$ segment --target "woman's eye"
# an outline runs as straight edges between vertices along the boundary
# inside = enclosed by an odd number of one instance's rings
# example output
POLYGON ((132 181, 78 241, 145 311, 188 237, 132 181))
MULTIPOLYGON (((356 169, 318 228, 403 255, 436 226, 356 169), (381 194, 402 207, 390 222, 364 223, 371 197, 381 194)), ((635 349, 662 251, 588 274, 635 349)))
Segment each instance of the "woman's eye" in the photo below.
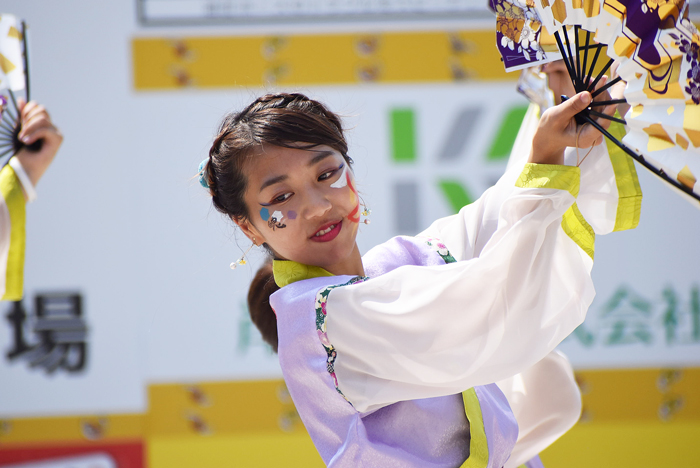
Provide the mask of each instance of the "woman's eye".
POLYGON ((326 180, 330 178, 343 168, 343 165, 339 166, 341 167, 325 172, 319 176, 318 180, 321 181, 326 180))
POLYGON ((293 194, 289 193, 285 193, 273 199, 273 202, 276 203, 280 203, 285 201, 293 194))
POLYGON ((337 170, 333 170, 324 173, 319 176, 319 181, 321 181, 329 179, 336 171, 337 170))

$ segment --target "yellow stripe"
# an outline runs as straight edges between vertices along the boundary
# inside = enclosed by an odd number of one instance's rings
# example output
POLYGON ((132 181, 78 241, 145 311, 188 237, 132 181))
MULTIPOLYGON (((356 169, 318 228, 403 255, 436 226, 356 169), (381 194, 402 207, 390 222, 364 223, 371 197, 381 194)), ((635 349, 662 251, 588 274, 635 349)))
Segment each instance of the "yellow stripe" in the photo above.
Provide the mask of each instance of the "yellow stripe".
MULTIPOLYGON (((616 145, 606 138, 605 140, 615 175, 619 198, 616 216, 614 231, 633 229, 638 225, 641 212, 642 193, 634 163, 630 157, 616 145)), ((623 125, 619 123, 613 122, 608 131, 620 141, 625 135, 625 130, 623 125)))
MULTIPOLYGON (((282 380, 247 381, 159 384, 149 386, 149 411, 145 414, 110 414, 104 415, 0 419, 0 446, 15 446, 30 442, 62 441, 85 441, 91 432, 106 440, 117 438, 140 438, 166 440, 201 440, 219 437, 236 440, 249 434, 258 434, 272 438, 286 434, 303 435, 305 431, 282 380)), ((601 427, 607 424, 700 424, 700 367, 673 369, 621 369, 576 371, 576 379, 582 389, 583 413, 581 425, 601 427)), ((486 438, 478 399, 473 389, 463 393, 466 414, 472 427, 471 452, 475 459, 488 460, 486 438)))
POLYGON ((228 467, 243 468, 283 467, 288 468, 321 468, 326 466, 323 462, 310 437, 306 433, 294 434, 247 433, 232 435, 215 435, 197 438, 187 437, 160 437, 149 439, 147 453, 148 459, 145 465, 151 468, 224 468, 228 467))
MULTIPOLYGON (((552 445, 542 452, 541 457, 544 466, 548 468, 564 467, 569 468, 633 468, 652 467, 667 468, 671 467, 686 468, 697 467, 700 459, 698 445, 700 438, 700 423, 663 424, 665 423, 617 423, 575 426, 552 445)), ((627 389, 628 394, 634 393, 634 389, 627 389)))
POLYGON ((473 388, 462 393, 467 418, 470 425, 470 453, 468 458, 461 467, 464 468, 484 468, 488 466, 489 455, 488 450, 488 444, 486 436, 480 404, 478 398, 473 388))
POLYGON ((577 204, 575 203, 563 214, 561 226, 565 233, 587 254, 594 260, 595 234, 593 229, 586 221, 578 208, 577 204))
POLYGON ((551 188, 569 191, 576 198, 580 188, 580 169, 575 166, 556 165, 527 163, 516 182, 516 186, 522 188, 551 188))
POLYGON ((115 415, 52 417, 7 419, 0 421, 0 446, 9 446, 48 441, 55 442, 69 442, 97 440, 131 439, 142 438, 145 432, 145 417, 141 414, 113 414, 115 415))
POLYGON ((162 384, 149 386, 150 409, 148 414, 149 436, 203 436, 215 434, 262 432, 276 433, 305 431, 283 381, 279 380, 268 381, 218 382, 191 384, 162 384))
POLYGON ((499 56, 494 47, 494 34, 492 30, 472 30, 451 33, 440 31, 387 32, 379 34, 304 34, 281 36, 188 37, 180 39, 144 37, 132 39, 134 86, 137 90, 175 89, 186 87, 209 88, 280 85, 347 84, 368 82, 387 83, 448 82, 468 80, 516 80, 519 74, 506 74, 499 56))
POLYGON ((9 163, 0 172, 0 192, 8 208, 10 219, 10 243, 6 269, 5 292, 1 300, 21 300, 23 291, 23 279, 25 252, 25 227, 26 223, 24 195, 19 181, 9 163))
POLYGON ((589 423, 638 422, 700 422, 700 367, 680 369, 653 369, 576 371, 576 379, 582 389, 582 421, 589 423))

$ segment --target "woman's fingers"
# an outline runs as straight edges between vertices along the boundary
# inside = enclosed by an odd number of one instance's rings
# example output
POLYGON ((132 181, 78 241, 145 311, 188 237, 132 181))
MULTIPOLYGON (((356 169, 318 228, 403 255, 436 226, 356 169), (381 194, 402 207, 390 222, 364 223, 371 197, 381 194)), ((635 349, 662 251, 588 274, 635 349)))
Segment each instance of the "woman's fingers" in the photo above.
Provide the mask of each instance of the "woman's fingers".
POLYGON ((22 126, 24 127, 28 125, 33 121, 41 118, 45 119, 49 119, 48 113, 44 107, 39 105, 32 106, 30 107, 31 102, 25 106, 24 112, 23 110, 22 115, 22 126))
MULTIPOLYGON (((608 87, 593 98, 591 93, 585 91, 576 95, 559 105, 547 110, 543 114, 533 140, 533 148, 529 161, 537 163, 563 164, 563 152, 565 147, 572 147, 587 148, 602 143, 604 137, 597 128, 589 124, 578 125, 575 119, 576 115, 590 106, 591 102, 602 102, 612 100, 608 87)), ((612 117, 616 108, 615 104, 603 106, 592 106, 590 110, 612 117)), ((611 120, 590 115, 594 122, 602 128, 606 129, 611 125, 611 120)), ((596 85, 594 92, 603 88, 610 80, 606 77, 602 77, 596 85)))
POLYGON ((47 136, 47 132, 56 131, 55 127, 46 119, 37 119, 29 125, 23 128, 23 134, 19 137, 24 144, 29 145, 35 142, 45 136, 47 136))
POLYGON ((32 101, 23 106, 21 114, 22 118, 21 129, 18 135, 19 139, 26 144, 30 144, 38 139, 33 134, 41 127, 53 128, 49 115, 44 107, 32 101))
POLYGON ((577 125, 574 118, 576 114, 587 108, 592 98, 589 92, 585 91, 569 99, 561 104, 547 110, 543 114, 533 139, 533 148, 528 162, 544 164, 563 164, 563 155, 565 147, 576 146, 577 125))
POLYGON ((562 129, 567 127, 570 123, 570 120, 577 114, 587 108, 591 102, 592 98, 590 93, 586 91, 580 93, 558 106, 552 108, 552 117, 558 120, 562 129))
MULTIPOLYGON (((586 148, 600 144, 603 140, 602 133, 590 124, 584 124, 582 129, 579 125, 576 130, 577 134, 576 142, 571 146, 577 146, 580 148, 586 148)), ((614 116, 616 105, 612 104, 603 107, 599 106, 592 106, 591 109, 598 113, 610 116, 614 116)), ((606 130, 611 125, 612 121, 608 119, 591 115, 590 117, 599 125, 606 130)), ((593 100, 595 102, 607 101, 612 99, 608 88, 596 96, 593 100)), ((605 75, 596 86, 597 90, 604 86, 610 81, 605 75)))
POLYGON ((26 146, 41 140, 43 143, 38 151, 31 151, 27 148, 23 148, 17 153, 17 157, 24 168, 33 184, 37 183, 53 160, 63 140, 61 132, 54 126, 48 113, 44 107, 33 101, 22 105, 21 109, 22 127, 18 136, 26 146))

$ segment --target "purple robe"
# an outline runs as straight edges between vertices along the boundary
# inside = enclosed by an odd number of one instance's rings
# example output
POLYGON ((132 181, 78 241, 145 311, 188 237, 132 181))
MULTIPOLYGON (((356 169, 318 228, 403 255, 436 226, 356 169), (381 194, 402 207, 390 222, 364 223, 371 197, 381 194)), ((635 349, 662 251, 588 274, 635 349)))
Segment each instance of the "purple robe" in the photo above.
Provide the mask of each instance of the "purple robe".
MULTIPOLYGON (((372 412, 360 413, 342 395, 342 388, 336 388, 331 358, 322 343, 316 325, 317 294, 326 287, 342 285, 354 279, 348 275, 305 279, 289 284, 271 296, 270 302, 277 315, 279 341, 278 348, 280 363, 287 386, 301 418, 324 462, 331 467, 401 467, 442 468, 462 466, 469 457, 477 468, 501 468, 508 458, 517 438, 517 423, 505 397, 495 384, 466 389, 464 394, 448 395, 431 398, 397 402, 372 412), (464 409, 470 394, 473 404, 464 409)), ((366 281, 404 265, 441 265, 452 258, 440 255, 421 238, 397 237, 374 248, 363 257, 366 281)), ((332 319, 332 308, 327 315, 332 319)))

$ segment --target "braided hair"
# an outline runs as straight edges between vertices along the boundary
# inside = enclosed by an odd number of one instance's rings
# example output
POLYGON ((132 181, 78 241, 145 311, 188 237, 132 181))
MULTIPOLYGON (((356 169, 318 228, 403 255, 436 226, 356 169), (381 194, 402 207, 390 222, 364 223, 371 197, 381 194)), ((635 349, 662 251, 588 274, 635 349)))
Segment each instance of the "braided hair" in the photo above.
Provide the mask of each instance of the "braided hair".
MULTIPOLYGON (((320 145, 326 145, 338 151, 350 166, 353 162, 347 154, 348 148, 339 117, 319 102, 297 93, 280 93, 261 96, 240 112, 225 115, 209 152, 209 158, 203 169, 203 175, 208 186, 215 209, 237 222, 249 219, 249 212, 244 200, 247 184, 245 169, 262 151, 263 144, 293 148, 310 149, 320 145)), ((269 296, 278 289, 272 275, 271 261, 268 260, 257 272, 249 289, 248 302, 251 319, 268 343, 277 351, 277 332, 275 315, 269 304, 269 296)))

